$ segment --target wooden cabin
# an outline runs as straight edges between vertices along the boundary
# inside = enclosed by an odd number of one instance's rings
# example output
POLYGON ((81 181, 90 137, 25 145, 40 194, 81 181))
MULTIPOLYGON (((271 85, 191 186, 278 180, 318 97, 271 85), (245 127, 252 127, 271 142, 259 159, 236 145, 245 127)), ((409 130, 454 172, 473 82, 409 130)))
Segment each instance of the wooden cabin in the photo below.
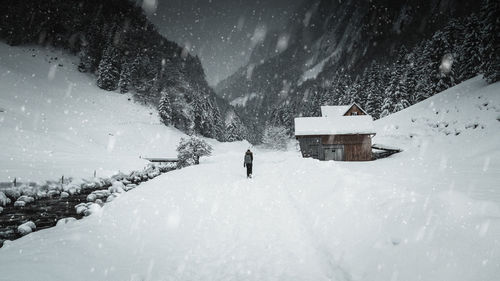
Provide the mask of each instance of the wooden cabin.
POLYGON ((372 160, 372 138, 375 134, 372 117, 365 112, 358 104, 353 104, 348 106, 321 106, 321 117, 307 117, 295 118, 295 135, 299 143, 301 151, 303 157, 309 157, 320 160, 351 161, 368 161, 372 160))

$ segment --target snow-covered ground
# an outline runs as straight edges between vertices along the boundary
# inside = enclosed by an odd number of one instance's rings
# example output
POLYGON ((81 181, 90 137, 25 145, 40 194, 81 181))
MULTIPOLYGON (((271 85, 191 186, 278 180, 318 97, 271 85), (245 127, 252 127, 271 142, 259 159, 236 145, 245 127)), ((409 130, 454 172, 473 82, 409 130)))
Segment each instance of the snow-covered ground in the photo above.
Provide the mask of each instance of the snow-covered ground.
POLYGON ((369 162, 325 162, 301 158, 297 151, 278 152, 254 149, 254 179, 246 180, 242 155, 249 145, 245 142, 223 144, 214 142, 215 150, 212 157, 203 158, 200 165, 177 170, 158 177, 123 195, 87 218, 30 234, 18 240, 6 243, 0 250, 0 280, 406 280, 496 280, 500 274, 500 94, 500 83, 487 86, 478 77, 408 109, 375 122, 378 133, 373 142, 404 148, 403 152, 385 159, 369 162))
POLYGON ((76 65, 77 60, 74 56, 58 51, 36 47, 12 47, 0 42, 0 113, 0 182, 11 181, 15 178, 19 181, 39 181, 60 178, 63 174, 67 177, 92 177, 95 169, 98 176, 108 176, 118 171, 126 171, 142 169, 147 163, 138 156, 164 157, 175 156, 175 149, 179 139, 184 134, 160 124, 156 111, 133 102, 130 96, 101 90, 95 86, 95 77, 78 72, 76 65))

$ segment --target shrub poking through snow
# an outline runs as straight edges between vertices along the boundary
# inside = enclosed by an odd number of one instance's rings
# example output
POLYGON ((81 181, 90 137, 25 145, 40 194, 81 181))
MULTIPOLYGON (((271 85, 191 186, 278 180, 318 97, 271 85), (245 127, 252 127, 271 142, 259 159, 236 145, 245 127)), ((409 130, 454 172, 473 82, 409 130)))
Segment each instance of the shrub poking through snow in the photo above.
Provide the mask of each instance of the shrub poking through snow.
POLYGON ((208 143, 201 139, 192 135, 189 139, 182 138, 177 148, 178 156, 178 167, 184 167, 199 164, 200 157, 205 156, 210 156, 212 151, 212 147, 208 143))

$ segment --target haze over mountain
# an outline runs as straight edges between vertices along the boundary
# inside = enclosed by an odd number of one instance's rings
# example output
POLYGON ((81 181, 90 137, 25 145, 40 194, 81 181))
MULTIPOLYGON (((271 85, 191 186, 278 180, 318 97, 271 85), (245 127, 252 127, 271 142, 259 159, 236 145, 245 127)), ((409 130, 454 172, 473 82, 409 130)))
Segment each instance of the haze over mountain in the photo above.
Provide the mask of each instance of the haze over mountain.
POLYGON ((239 0, 158 0, 155 12, 148 16, 163 35, 189 49, 191 53, 199 55, 207 76, 207 80, 210 85, 215 85, 233 73, 240 67, 247 63, 253 48, 258 40, 263 36, 262 32, 283 28, 293 12, 302 0, 251 1, 239 0))

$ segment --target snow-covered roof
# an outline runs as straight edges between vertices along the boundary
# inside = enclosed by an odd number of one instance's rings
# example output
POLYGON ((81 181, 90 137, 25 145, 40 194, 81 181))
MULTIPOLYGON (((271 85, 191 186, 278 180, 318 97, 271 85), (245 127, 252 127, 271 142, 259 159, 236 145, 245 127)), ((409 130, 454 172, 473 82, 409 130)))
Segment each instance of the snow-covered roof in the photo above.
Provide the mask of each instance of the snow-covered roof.
POLYGON ((341 116, 345 114, 351 107, 353 105, 344 105, 342 106, 321 106, 321 113, 322 117, 332 117, 341 116))
POLYGON ((343 116, 349 109, 355 105, 363 112, 367 115, 368 115, 357 103, 353 103, 349 105, 335 106, 321 106, 321 113, 322 117, 328 117, 343 116))
POLYGON ((371 116, 367 115, 359 115, 357 116, 338 116, 333 118, 329 117, 307 117, 295 118, 295 136, 312 135, 328 135, 351 134, 376 134, 373 124, 373 120, 371 116))

